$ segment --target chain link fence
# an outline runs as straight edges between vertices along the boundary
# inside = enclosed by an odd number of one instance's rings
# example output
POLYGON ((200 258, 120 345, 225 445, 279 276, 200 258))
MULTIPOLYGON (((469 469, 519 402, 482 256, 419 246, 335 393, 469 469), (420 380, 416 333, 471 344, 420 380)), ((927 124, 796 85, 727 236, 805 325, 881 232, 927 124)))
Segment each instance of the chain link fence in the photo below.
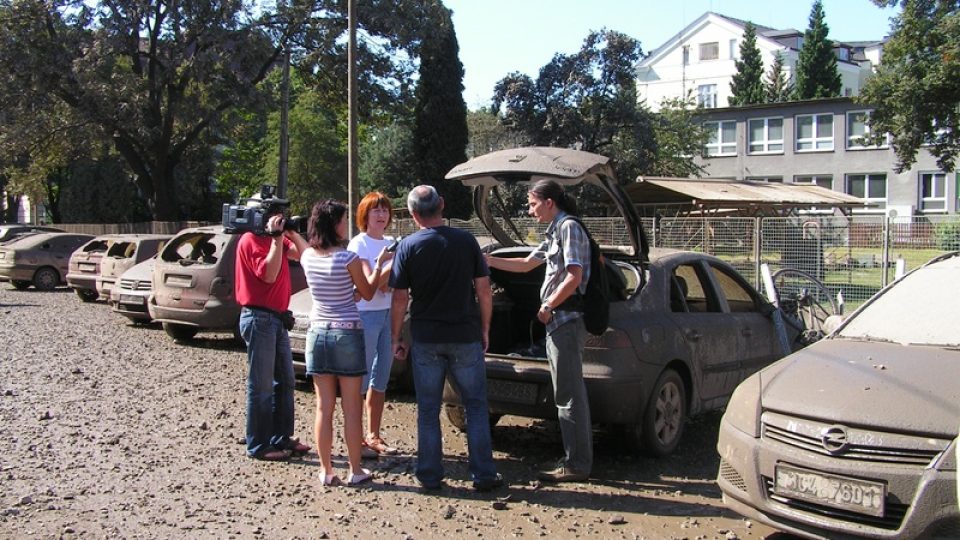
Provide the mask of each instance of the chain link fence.
MULTIPOLYGON (((774 272, 784 268, 799 270, 817 278, 834 297, 841 295, 848 312, 895 279, 897 268, 908 271, 943 253, 960 249, 960 216, 953 215, 901 218, 873 215, 836 216, 811 214, 791 217, 724 217, 644 218, 643 225, 651 248, 666 248, 707 253, 727 261, 752 283, 761 289, 760 266, 766 262, 774 272)), ((621 218, 583 218, 598 244, 614 246, 629 244, 629 231, 621 218)), ((512 219, 517 231, 510 229, 498 219, 500 226, 514 238, 522 237, 527 244, 535 245, 542 240, 546 226, 530 218, 512 219)), ((483 244, 494 241, 478 218, 468 220, 450 220, 449 225, 472 232, 483 244)), ((411 219, 396 219, 390 232, 404 237, 418 229, 411 219)))

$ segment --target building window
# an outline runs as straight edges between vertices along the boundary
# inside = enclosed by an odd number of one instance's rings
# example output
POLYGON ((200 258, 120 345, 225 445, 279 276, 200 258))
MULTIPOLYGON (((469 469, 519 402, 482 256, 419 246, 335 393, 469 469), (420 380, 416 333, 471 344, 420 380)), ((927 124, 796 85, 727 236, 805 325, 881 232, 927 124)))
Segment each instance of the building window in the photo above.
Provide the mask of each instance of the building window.
POLYGON ((833 178, 832 175, 798 175, 794 177, 794 183, 799 184, 811 184, 828 189, 832 189, 833 178))
POLYGON ((887 183, 886 174, 877 173, 875 174, 855 174, 847 175, 846 188, 846 193, 863 199, 869 203, 873 203, 876 208, 885 209, 887 195, 886 194, 887 183))
POLYGON ((699 57, 700 61, 715 60, 719 58, 719 42, 710 42, 708 43, 701 43, 699 46, 699 57))
POLYGON ((698 85, 698 105, 707 108, 717 108, 717 84, 709 84, 707 85, 698 85))
POLYGON ((737 44, 737 39, 729 39, 729 58, 736 60, 738 51, 737 44))
POLYGON ((869 111, 849 111, 846 116, 847 149, 872 149, 886 147, 886 143, 879 146, 871 144, 866 139, 871 133, 868 123, 869 119, 869 111))
POLYGON ((754 154, 765 153, 782 153, 784 148, 783 139, 783 118, 764 118, 750 119, 748 122, 748 153, 754 154))
POLYGON ((928 212, 946 211, 946 174, 938 172, 927 172, 920 174, 920 210, 928 212))
POLYGON ((845 61, 849 61, 850 59, 850 51, 847 49, 842 47, 837 49, 837 56, 840 60, 845 61))
POLYGON ((760 182, 775 183, 783 183, 783 177, 779 176, 750 176, 745 178, 748 181, 760 182))
POLYGON ((833 114, 818 114, 816 115, 799 115, 795 117, 796 137, 796 151, 833 150, 834 146, 833 133, 833 114))
POLYGON ((689 65, 689 55, 690 51, 688 45, 684 45, 682 49, 682 65, 687 66, 685 65, 689 65))
POLYGON ((704 128, 710 136, 705 147, 705 154, 708 156, 729 156, 736 155, 737 151, 736 144, 736 121, 721 121, 717 122, 708 122, 704 123, 704 128))

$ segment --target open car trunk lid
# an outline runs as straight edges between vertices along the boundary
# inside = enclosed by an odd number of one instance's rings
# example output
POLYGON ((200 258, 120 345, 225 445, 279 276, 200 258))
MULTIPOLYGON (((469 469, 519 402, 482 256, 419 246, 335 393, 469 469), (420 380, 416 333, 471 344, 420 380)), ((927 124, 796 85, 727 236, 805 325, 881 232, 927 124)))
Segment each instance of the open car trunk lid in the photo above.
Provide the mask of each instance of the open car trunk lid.
MULTIPOLYGON (((498 188, 522 184, 530 185, 542 179, 550 179, 568 188, 585 183, 596 186, 609 198, 609 203, 624 219, 632 247, 632 252, 623 254, 633 258, 641 266, 647 264, 649 250, 640 219, 631 201, 616 180, 609 158, 596 154, 576 150, 550 147, 524 147, 493 152, 474 158, 451 169, 444 177, 474 188, 473 201, 475 212, 486 228, 501 246, 508 247, 523 244, 522 237, 514 228, 516 238, 507 233, 492 215, 489 202, 491 198, 497 203, 500 196, 498 188)), ((513 227, 508 215, 503 215, 505 226, 513 227)))

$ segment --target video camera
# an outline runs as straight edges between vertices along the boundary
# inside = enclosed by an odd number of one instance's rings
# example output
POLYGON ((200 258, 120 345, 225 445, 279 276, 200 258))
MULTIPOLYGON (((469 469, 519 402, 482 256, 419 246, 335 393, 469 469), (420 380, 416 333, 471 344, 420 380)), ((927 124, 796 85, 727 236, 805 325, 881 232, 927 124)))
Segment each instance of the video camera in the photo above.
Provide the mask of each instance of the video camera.
POLYGON ((301 233, 305 233, 306 221, 302 216, 284 217, 282 231, 267 232, 266 227, 270 218, 277 214, 284 214, 290 204, 289 200, 275 197, 275 186, 263 185, 259 196, 241 200, 242 204, 224 204, 222 211, 222 224, 226 233, 231 234, 241 234, 247 232, 252 232, 257 235, 265 235, 276 236, 287 230, 295 230, 301 233))

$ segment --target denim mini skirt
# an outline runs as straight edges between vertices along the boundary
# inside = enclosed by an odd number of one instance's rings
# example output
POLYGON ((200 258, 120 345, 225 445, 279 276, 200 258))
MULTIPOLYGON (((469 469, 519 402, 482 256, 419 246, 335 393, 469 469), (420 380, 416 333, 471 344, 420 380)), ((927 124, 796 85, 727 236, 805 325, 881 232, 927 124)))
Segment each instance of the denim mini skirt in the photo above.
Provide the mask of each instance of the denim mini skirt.
POLYGON ((362 329, 323 328, 311 326, 306 337, 305 349, 306 371, 307 375, 321 375, 325 374, 341 376, 362 376, 367 373, 365 357, 364 335, 362 329))

